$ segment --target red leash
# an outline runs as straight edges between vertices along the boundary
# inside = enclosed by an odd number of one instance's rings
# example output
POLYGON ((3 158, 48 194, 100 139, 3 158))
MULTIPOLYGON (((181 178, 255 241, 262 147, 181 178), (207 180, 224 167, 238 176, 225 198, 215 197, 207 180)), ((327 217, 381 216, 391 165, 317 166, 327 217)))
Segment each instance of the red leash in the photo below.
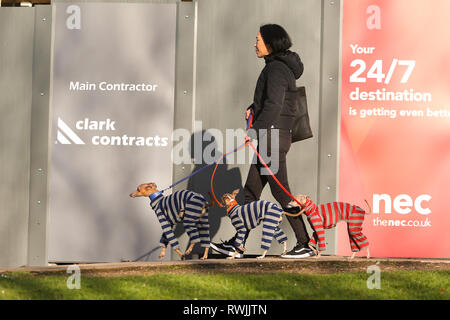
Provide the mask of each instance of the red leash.
MULTIPOLYGON (((275 181, 282 189, 288 196, 301 206, 303 206, 279 181, 275 176, 251 142, 249 137, 246 135, 245 141, 246 143, 242 146, 234 150, 223 155, 222 156, 217 163, 211 177, 211 192, 216 203, 221 207, 223 206, 217 199, 214 193, 213 186, 213 182, 215 173, 219 163, 222 158, 233 152, 236 152, 248 145, 250 145, 254 151, 257 155, 260 161, 269 172, 275 181)), ((253 120, 253 113, 251 113, 247 121, 247 130, 251 128, 253 120)), ((282 212, 286 214, 292 216, 297 216, 301 214, 306 208, 305 208, 299 212, 295 214, 291 214, 284 212, 282 212)))
MULTIPOLYGON (((270 174, 276 182, 283 190, 286 194, 301 206, 303 205, 282 185, 264 161, 252 143, 249 140, 249 145, 250 145, 257 155, 259 159, 266 169, 268 170, 270 174)), ((298 213, 296 214, 292 216, 297 216, 300 214, 298 213)), ((303 210, 299 213, 303 212, 303 210)), ((293 215, 291 214, 290 214, 288 215, 293 215)))
POLYGON ((224 207, 223 206, 217 199, 214 192, 213 187, 213 182, 215 173, 221 159, 227 156, 228 154, 236 152, 247 146, 250 142, 251 141, 246 141, 245 143, 236 149, 225 154, 221 156, 217 162, 212 175, 211 178, 211 184, 210 182, 211 189, 211 193, 213 197, 213 198, 220 207, 224 207))
MULTIPOLYGON (((250 142, 248 136, 246 136, 245 141, 245 143, 240 147, 239 147, 232 151, 225 154, 218 160, 213 172, 210 183, 211 191, 213 197, 217 204, 221 207, 223 207, 223 206, 217 199, 214 192, 213 187, 213 182, 215 173, 219 163, 221 159, 227 156, 228 154, 236 152, 247 146, 250 142)), ((247 130, 251 128, 253 120, 253 112, 251 112, 247 120, 247 130)))

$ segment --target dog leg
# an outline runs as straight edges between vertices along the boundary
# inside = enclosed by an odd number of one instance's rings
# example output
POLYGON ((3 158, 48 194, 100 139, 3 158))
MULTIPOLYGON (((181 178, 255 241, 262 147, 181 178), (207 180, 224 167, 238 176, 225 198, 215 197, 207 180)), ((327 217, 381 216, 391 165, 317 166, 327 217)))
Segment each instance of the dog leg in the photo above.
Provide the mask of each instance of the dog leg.
POLYGON ((235 258, 238 253, 238 252, 236 249, 235 251, 231 257, 227 257, 226 259, 231 260, 235 259, 235 258))
POLYGON ((202 258, 201 256, 201 260, 206 260, 208 258, 209 248, 208 246, 207 248, 205 248, 204 254, 202 258))
POLYGON ((314 245, 308 244, 309 248, 313 251, 316 256, 317 257, 318 257, 322 254, 313 246, 314 245))
POLYGON ((285 255, 287 252, 287 241, 284 241, 283 244, 283 251, 282 255, 285 255))
POLYGON ((370 259, 370 252, 368 247, 367 250, 367 259, 370 259))
POLYGON ((185 260, 185 257, 182 253, 178 247, 176 250, 175 248, 176 253, 178 254, 181 259, 181 260, 185 260))
POLYGON ((162 247, 161 250, 159 257, 159 259, 161 259, 165 256, 166 248, 167 247, 162 247))
POLYGON ((309 248, 314 252, 316 260, 317 259, 321 257, 321 251, 318 251, 313 245, 309 244, 308 243, 309 248))
POLYGON ((184 256, 185 256, 189 255, 192 251, 195 245, 195 243, 191 243, 187 250, 185 251, 184 256))
POLYGON ((356 252, 353 252, 350 258, 349 259, 349 260, 353 260, 356 254, 356 252))
POLYGON ((264 250, 262 255, 257 257, 257 259, 264 259, 267 252, 267 250, 264 250))
MULTIPOLYGON (((236 249, 235 251, 231 257, 227 257, 227 259, 235 259, 236 255, 237 257, 238 252, 236 249)), ((237 247, 237 249, 241 250, 243 253, 245 250, 245 248, 241 247, 237 247)))

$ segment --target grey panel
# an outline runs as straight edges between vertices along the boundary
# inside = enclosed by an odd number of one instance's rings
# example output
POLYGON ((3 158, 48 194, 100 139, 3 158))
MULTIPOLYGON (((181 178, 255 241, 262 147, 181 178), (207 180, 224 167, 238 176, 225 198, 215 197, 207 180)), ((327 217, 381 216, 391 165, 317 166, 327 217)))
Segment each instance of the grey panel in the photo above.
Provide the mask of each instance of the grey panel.
POLYGON ((0 68, 1 72, 0 83, 0 188, 0 267, 14 267, 27 264, 29 183, 30 161, 30 135, 32 72, 33 60, 34 8, 0 8, 0 68))
MULTIPOLYGON (((341 1, 327 0, 323 2, 323 22, 321 76, 321 90, 319 140, 319 150, 318 203, 323 203, 332 202, 337 200, 338 174, 338 144, 339 134, 338 127, 340 119, 339 107, 340 105, 340 93, 339 88, 340 72, 339 68, 340 64, 340 17, 341 1)), ((330 230, 326 230, 327 254, 335 254, 337 251, 337 228, 330 230)))
MULTIPOLYGON (((296 194, 300 193, 308 194, 317 201, 319 152, 319 119, 321 67, 321 47, 322 9, 321 2, 316 0, 257 0, 251 1, 229 0, 198 0, 198 22, 197 71, 195 110, 196 119, 203 121, 203 128, 217 128, 223 132, 227 129, 245 128, 244 112, 252 101, 257 78, 264 65, 264 61, 256 57, 254 48, 255 38, 261 24, 276 23, 284 26, 290 35, 294 44, 292 50, 298 52, 305 66, 305 72, 296 84, 306 86, 309 109, 314 138, 293 144, 288 155, 288 171, 291 190, 296 194)), ((223 165, 215 177, 216 194, 220 195, 242 186, 245 182, 249 166, 250 165, 223 165)), ((213 241, 230 238, 235 232, 223 208, 214 208, 211 215, 213 241)), ((247 242, 247 253, 254 254, 261 252, 260 245, 261 227, 252 232, 247 242)), ((202 179, 197 177, 191 188, 205 191, 209 186, 209 176, 202 179)), ((286 219, 282 223, 282 227, 288 235, 289 239, 288 247, 293 247, 295 238, 286 219)), ((274 200, 267 186, 261 198, 268 200, 274 200)), ((274 241, 270 253, 281 253, 281 247, 274 241)), ((243 193, 238 198, 239 202, 243 203, 243 193)))
MULTIPOLYGON (((195 35, 194 31, 195 23, 195 11, 194 4, 185 2, 178 5, 177 20, 176 59, 175 102, 174 125, 174 129, 185 129, 190 132, 192 128, 193 108, 192 110, 193 94, 194 56, 194 49, 195 35)), ((185 164, 173 165, 173 180, 177 181, 183 178, 191 172, 194 166, 186 162, 185 164)), ((181 226, 176 229, 176 234, 179 238, 183 250, 183 245, 187 245, 188 237, 181 226)), ((175 187, 174 191, 188 188, 188 181, 186 180, 175 187)), ((171 252, 173 260, 178 260, 179 256, 173 251, 171 252)), ((183 143, 180 141, 173 144, 183 143)))
POLYGON ((0 139, 0 267, 15 267, 27 264, 28 222, 30 155, 30 129, 32 90, 32 77, 34 22, 35 8, 0 8, 0 139))
POLYGON ((138 146, 137 141, 131 146, 124 142, 120 145, 96 145, 100 136, 105 142, 112 141, 112 137, 170 137, 172 130, 174 101, 176 5, 128 4, 79 4, 81 15, 81 29, 67 29, 66 24, 68 4, 58 3, 56 7, 52 113, 52 144, 50 191, 49 260, 58 262, 73 261, 83 261, 88 262, 130 260, 151 260, 157 258, 161 229, 156 216, 149 207, 149 198, 133 199, 127 196, 140 183, 155 181, 159 187, 165 187, 172 182, 172 167, 170 161, 171 141, 165 146, 138 146), (100 86, 103 81, 114 83, 159 84, 158 90, 152 92, 124 91, 101 91, 100 86), (115 122, 114 128, 87 130, 79 125, 86 119, 100 121, 108 119, 115 122), (69 90, 70 81, 84 83, 96 84, 96 90, 69 90), (86 144, 77 144, 70 132, 61 125, 60 118, 86 144), (59 135, 67 137, 73 143, 67 144, 59 135))
POLYGON ((33 266, 46 265, 48 261, 48 180, 48 164, 50 121, 50 112, 49 108, 50 102, 50 80, 51 58, 51 41, 52 11, 50 6, 36 6, 35 30, 33 68, 32 74, 33 78, 33 92, 31 127, 31 137, 30 192, 29 221, 28 264, 33 266))

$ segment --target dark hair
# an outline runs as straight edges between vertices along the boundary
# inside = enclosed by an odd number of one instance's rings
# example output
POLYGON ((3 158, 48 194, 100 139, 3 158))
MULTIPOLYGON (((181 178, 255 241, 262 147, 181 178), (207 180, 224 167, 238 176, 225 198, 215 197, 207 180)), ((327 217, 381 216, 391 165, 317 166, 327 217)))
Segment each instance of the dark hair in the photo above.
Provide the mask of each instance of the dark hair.
POLYGON ((259 31, 264 42, 271 52, 275 54, 281 52, 288 50, 292 45, 291 39, 285 29, 279 25, 275 24, 266 24, 261 26, 259 31))

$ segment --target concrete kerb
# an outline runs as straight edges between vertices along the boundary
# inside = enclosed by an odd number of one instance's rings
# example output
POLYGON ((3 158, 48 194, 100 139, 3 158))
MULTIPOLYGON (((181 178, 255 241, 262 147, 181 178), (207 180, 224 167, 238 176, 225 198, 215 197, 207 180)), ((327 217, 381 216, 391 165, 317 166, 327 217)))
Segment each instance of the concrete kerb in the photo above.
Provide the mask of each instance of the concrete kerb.
MULTIPOLYGON (((159 273, 262 273, 288 272, 293 273, 325 273, 366 271, 369 266, 378 265, 382 271, 411 270, 450 270, 450 259, 427 259, 373 258, 369 259, 361 258, 349 260, 345 257, 326 256, 319 259, 314 258, 298 259, 282 259, 278 257, 271 257, 261 260, 251 258, 231 260, 223 259, 210 259, 203 261, 199 260, 173 261, 131 262, 85 264, 77 264, 82 274, 87 275, 111 276, 142 275, 159 273)), ((65 274, 69 265, 52 265, 47 267, 36 267, 0 268, 0 273, 27 272, 33 275, 60 275, 65 274)))

